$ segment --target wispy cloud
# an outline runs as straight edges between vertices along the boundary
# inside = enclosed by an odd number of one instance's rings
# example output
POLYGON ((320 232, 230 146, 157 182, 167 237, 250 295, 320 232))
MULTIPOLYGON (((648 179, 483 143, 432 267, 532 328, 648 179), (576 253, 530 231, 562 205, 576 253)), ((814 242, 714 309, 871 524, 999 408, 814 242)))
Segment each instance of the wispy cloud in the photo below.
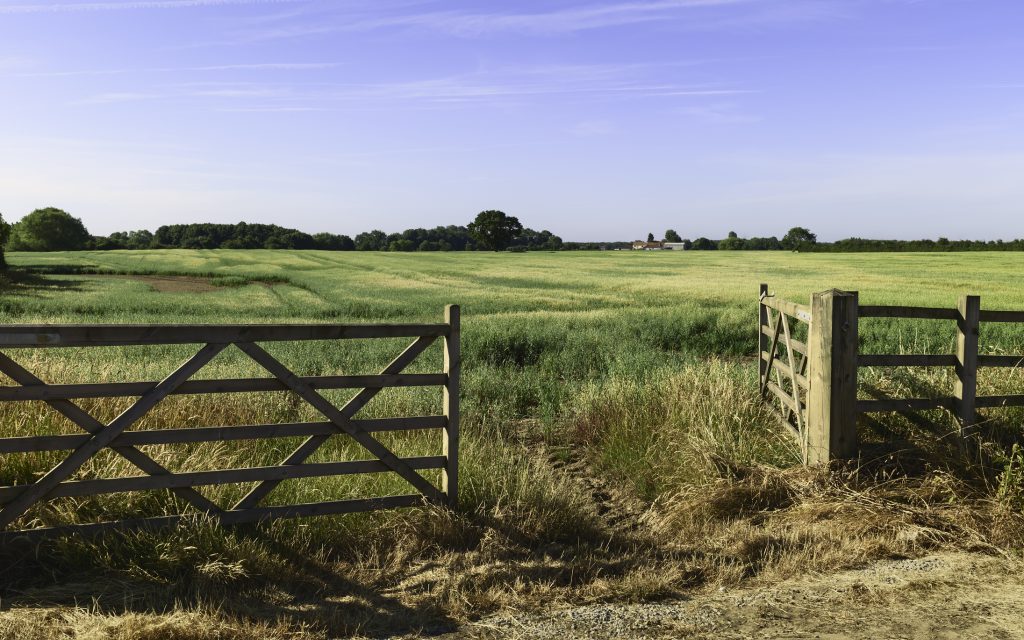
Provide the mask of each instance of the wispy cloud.
POLYGON ((73 104, 84 105, 101 105, 148 100, 159 98, 158 94, 134 92, 108 92, 87 97, 73 102, 73 104))
POLYGON ((176 9, 232 5, 262 5, 296 3, 304 0, 128 0, 123 2, 44 3, 4 5, 0 4, 0 14, 21 14, 132 10, 149 9, 176 9))
POLYGON ((459 11, 447 11, 381 18, 355 22, 343 28, 347 30, 360 30, 384 27, 422 27, 462 36, 479 36, 499 32, 522 32, 536 34, 557 34, 651 22, 678 19, 682 11, 715 8, 756 3, 763 0, 663 0, 651 2, 631 2, 577 7, 544 12, 522 13, 478 13, 459 11))
POLYGON ((377 6, 372 9, 330 6, 317 8, 315 21, 305 12, 291 12, 275 16, 254 28, 237 30, 228 41, 196 44, 242 44, 268 40, 313 37, 342 32, 365 32, 390 29, 412 29, 435 32, 457 37, 474 38, 507 33, 530 36, 555 36, 587 31, 645 24, 663 24, 666 28, 691 30, 759 28, 840 18, 849 15, 850 7, 870 0, 641 0, 630 2, 594 3, 534 12, 449 10, 410 12, 390 12, 377 6))
POLYGON ((264 81, 199 81, 156 84, 145 91, 128 90, 102 93, 71 103, 81 105, 98 105, 157 99, 202 104, 221 110, 225 109, 275 112, 333 110, 350 108, 429 109, 492 105, 523 106, 549 100, 568 103, 615 102, 643 99, 673 101, 668 104, 699 104, 707 100, 757 93, 754 89, 718 84, 689 84, 666 81, 663 65, 613 64, 589 65, 544 65, 529 67, 504 67, 418 80, 368 83, 347 83, 325 80, 314 82, 264 81))
MULTIPOLYGON (((332 69, 342 65, 337 62, 321 62, 293 63, 277 62, 270 63, 227 64, 219 65, 174 67, 88 69, 57 71, 26 72, 14 74, 18 77, 60 77, 120 75, 137 73, 142 74, 186 72, 252 71, 310 71, 332 69)), ((0 71, 5 68, 3 59, 0 59, 0 71)))

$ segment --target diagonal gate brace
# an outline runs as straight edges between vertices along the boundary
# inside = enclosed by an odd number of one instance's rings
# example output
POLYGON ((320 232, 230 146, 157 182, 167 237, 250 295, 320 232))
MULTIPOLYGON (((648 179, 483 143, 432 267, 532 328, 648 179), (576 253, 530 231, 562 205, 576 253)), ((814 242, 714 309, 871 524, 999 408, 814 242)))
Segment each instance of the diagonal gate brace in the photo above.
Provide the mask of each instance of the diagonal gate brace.
MULTIPOLYGON (((105 425, 75 403, 68 400, 45 400, 46 404, 87 432, 94 435, 104 429, 105 425)), ((171 472, 134 446, 125 445, 110 447, 117 453, 148 475, 166 475, 171 472)), ((0 372, 4 373, 23 386, 45 386, 45 382, 0 351, 0 372)), ((208 513, 219 513, 223 510, 192 487, 178 487, 171 489, 174 493, 188 502, 201 511, 208 513)))
POLYGON ((100 450, 108 446, 115 438, 205 365, 228 344, 207 344, 196 354, 149 391, 107 425, 93 433, 91 438, 76 449, 65 459, 27 489, 0 509, 0 528, 5 527, 19 517, 35 503, 45 498, 58 485, 69 477, 100 450))
MULTIPOLYGON (((340 432, 348 434, 393 471, 411 484, 430 500, 437 503, 444 503, 445 497, 439 490, 368 433, 351 422, 351 418, 370 400, 380 392, 382 388, 364 388, 340 410, 309 385, 302 381, 284 365, 255 343, 240 342, 235 345, 244 352, 330 420, 340 432)), ((399 373, 422 353, 434 340, 433 335, 419 338, 382 371, 383 375, 399 373)), ((302 464, 331 436, 319 435, 310 437, 282 462, 283 466, 302 464)), ((282 481, 269 480, 260 483, 234 506, 231 511, 253 508, 282 481)))

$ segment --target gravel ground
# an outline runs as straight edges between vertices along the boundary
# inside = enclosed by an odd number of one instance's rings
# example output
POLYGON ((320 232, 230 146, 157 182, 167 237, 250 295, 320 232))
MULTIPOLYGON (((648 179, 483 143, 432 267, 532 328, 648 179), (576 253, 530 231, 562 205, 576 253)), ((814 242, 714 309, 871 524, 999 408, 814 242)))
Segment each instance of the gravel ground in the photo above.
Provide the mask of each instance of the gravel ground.
POLYGON ((456 632, 438 636, 446 640, 465 640, 471 638, 592 639, 718 638, 1024 638, 1024 564, 1014 560, 974 554, 950 553, 916 559, 881 562, 862 569, 826 576, 809 576, 770 586, 702 593, 686 600, 644 604, 596 604, 558 609, 538 614, 498 614, 470 624, 456 632))

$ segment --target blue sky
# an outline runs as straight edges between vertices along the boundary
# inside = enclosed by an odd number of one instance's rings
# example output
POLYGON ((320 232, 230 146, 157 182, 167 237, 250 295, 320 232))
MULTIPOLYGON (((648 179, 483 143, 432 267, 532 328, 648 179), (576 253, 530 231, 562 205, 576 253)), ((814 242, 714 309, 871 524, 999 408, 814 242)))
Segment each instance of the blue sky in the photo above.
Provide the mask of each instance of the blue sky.
POLYGON ((40 206, 58 206, 83 219, 93 234, 193 221, 276 223, 309 231, 347 232, 467 223, 481 209, 497 208, 572 240, 630 239, 674 228, 683 236, 780 235, 793 225, 808 226, 826 240, 850 236, 1002 238, 1024 237, 1024 3, 1020 0, 690 0, 467 2, 404 0, 164 0, 56 1, 0 0, 0 212, 11 221, 40 206))

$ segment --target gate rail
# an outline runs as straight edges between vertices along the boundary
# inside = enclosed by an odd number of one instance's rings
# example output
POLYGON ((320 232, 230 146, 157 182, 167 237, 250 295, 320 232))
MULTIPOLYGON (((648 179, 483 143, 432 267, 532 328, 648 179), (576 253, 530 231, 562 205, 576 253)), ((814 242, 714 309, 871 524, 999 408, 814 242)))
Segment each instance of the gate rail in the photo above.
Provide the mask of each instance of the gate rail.
POLYGON ((982 322, 1024 324, 1024 311, 982 310, 979 295, 962 295, 956 308, 859 305, 857 292, 833 290, 812 294, 810 307, 771 297, 766 284, 761 284, 759 299, 759 376, 761 396, 767 399, 769 391, 780 400, 779 418, 795 432, 802 446, 806 464, 853 456, 857 448, 857 419, 860 414, 945 409, 957 416, 961 435, 977 432, 979 421, 978 409, 1024 406, 1024 394, 977 395, 979 370, 992 367, 1024 368, 1024 355, 1000 355, 980 353, 979 338, 982 322), (859 352, 859 323, 862 318, 919 319, 956 322, 957 334, 956 354, 864 354, 859 352), (888 398, 858 399, 858 372, 860 367, 953 367, 956 380, 952 395, 928 398, 888 398), (808 324, 806 344, 792 338, 790 318, 808 324), (794 353, 802 356, 798 364, 794 353), (769 380, 773 371, 776 381, 769 380))
MULTIPOLYGON (((226 525, 280 518, 344 513, 418 505, 426 501, 456 507, 458 500, 459 389, 461 363, 459 306, 448 305, 443 323, 378 325, 16 325, 0 326, 0 371, 21 386, 0 386, 0 402, 43 401, 84 431, 82 435, 46 435, 0 438, 0 454, 68 450, 68 456, 33 483, 0 487, 0 531, 10 526, 35 505, 55 497, 98 495, 117 492, 168 489, 199 511, 226 525), (10 349, 179 344, 204 344, 199 351, 160 382, 46 384, 4 352, 10 349), (298 423, 162 429, 134 431, 129 429, 168 395, 275 391, 290 390, 323 415, 327 421, 298 423), (377 375, 299 377, 257 343, 260 342, 392 338, 411 337, 416 339, 377 375), (230 441, 305 436, 306 440, 276 466, 172 473, 137 447, 146 445, 230 441), (261 501, 285 479, 382 472, 395 473, 417 490, 413 494, 261 507, 261 501), (384 388, 442 386, 444 411, 438 415, 357 420, 356 414, 384 388), (266 378, 189 380, 214 358, 233 344, 273 376, 266 378), (419 429, 442 429, 442 455, 400 458, 371 434, 419 429), (74 479, 76 472, 95 455, 109 447, 146 475, 116 478, 74 479), (306 462, 330 437, 348 435, 374 457, 366 460, 310 463, 306 462), (71 399, 120 397, 139 396, 135 403, 105 425, 71 399), (221 508, 194 487, 245 482, 259 483, 231 507, 221 508), (444 368, 442 373, 410 374, 402 372, 438 339, 443 339, 444 368), (317 390, 360 388, 345 405, 337 407, 317 390), (417 471, 441 469, 441 487, 436 487, 417 471)), ((186 516, 178 515, 8 531, 0 535, 35 536, 72 531, 85 533, 113 528, 173 524, 186 516)))
POLYGON ((779 408, 775 410, 781 422, 791 430, 800 443, 803 457, 806 463, 808 442, 807 423, 807 394, 809 390, 809 382, 807 377, 808 351, 807 344, 793 337, 794 331, 791 321, 803 323, 809 326, 811 318, 810 309, 801 305, 777 299, 769 295, 767 285, 761 285, 759 300, 759 376, 761 397, 767 399, 769 391, 779 400, 779 408))

